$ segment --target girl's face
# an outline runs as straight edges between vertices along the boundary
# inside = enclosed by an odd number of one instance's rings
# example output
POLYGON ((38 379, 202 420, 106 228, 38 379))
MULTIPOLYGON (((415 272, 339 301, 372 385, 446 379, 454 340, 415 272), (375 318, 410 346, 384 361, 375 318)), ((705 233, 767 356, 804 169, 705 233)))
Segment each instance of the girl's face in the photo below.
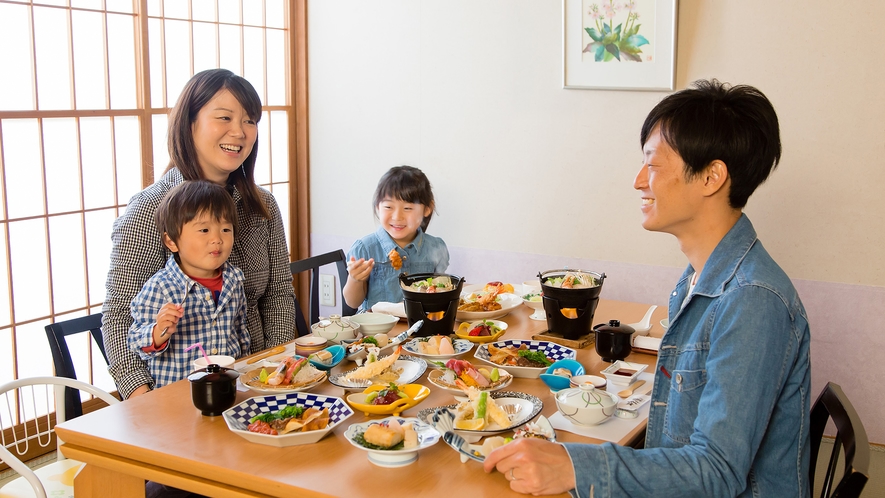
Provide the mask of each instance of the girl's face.
POLYGON ((228 258, 231 252, 233 243, 233 225, 226 221, 217 219, 208 213, 202 211, 192 220, 183 225, 177 242, 173 242, 168 235, 164 234, 165 243, 170 250, 178 253, 181 268, 184 273, 192 277, 203 278, 212 278, 218 275, 218 270, 228 258))
POLYGON ((257 138, 257 129, 256 122, 250 118, 235 96, 226 89, 222 89, 201 109, 192 125, 192 133, 199 164, 207 180, 221 184, 226 183, 229 175, 238 168, 250 154, 257 138))
POLYGON ((432 212, 432 208, 421 204, 409 203, 398 199, 384 198, 377 207, 377 214, 381 224, 394 241, 403 248, 414 240, 424 218, 432 212))

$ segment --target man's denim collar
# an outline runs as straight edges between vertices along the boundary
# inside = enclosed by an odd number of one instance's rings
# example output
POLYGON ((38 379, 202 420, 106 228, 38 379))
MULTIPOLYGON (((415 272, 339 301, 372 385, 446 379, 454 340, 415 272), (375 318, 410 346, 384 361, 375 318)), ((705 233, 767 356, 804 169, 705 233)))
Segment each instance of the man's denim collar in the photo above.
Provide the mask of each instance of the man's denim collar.
MULTIPOLYGON (((746 215, 741 213, 740 218, 718 244, 707 260, 700 276, 694 289, 694 293, 711 297, 721 295, 729 281, 734 277, 736 270, 758 239, 754 228, 746 215)), ((694 273, 694 268, 689 264, 680 281, 680 285, 694 273)))

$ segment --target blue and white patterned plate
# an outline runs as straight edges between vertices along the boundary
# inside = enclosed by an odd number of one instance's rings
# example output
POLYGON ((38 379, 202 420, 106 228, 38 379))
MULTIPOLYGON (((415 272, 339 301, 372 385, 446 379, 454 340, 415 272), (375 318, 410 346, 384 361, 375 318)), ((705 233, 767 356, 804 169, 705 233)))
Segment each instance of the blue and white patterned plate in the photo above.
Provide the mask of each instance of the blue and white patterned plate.
MULTIPOLYGON (((473 343, 467 340, 461 339, 455 339, 452 343, 454 351, 454 354, 439 355, 425 354, 420 352, 419 342, 423 342, 418 337, 403 344, 403 349, 414 355, 419 356, 429 361, 440 361, 444 362, 448 360, 469 352, 473 347, 473 343)), ((430 364, 430 367, 439 368, 434 365, 430 364)))
POLYGON ((383 419, 370 421, 351 425, 346 431, 344 436, 353 446, 368 452, 368 458, 371 463, 383 467, 402 467, 415 462, 418 458, 417 451, 432 446, 440 440, 440 433, 429 424, 414 418, 388 417, 383 419), (397 450, 381 450, 371 449, 363 446, 353 439, 357 434, 363 433, 372 425, 377 424, 395 419, 401 424, 411 421, 418 437, 418 446, 411 448, 405 448, 397 450))
POLYGON ((223 417, 231 431, 252 442, 271 446, 282 447, 315 443, 321 439, 339 424, 355 413, 341 398, 302 392, 252 397, 223 412, 223 417), (251 418, 259 414, 278 411, 289 405, 295 405, 307 408, 315 407, 319 409, 328 408, 330 417, 329 423, 326 428, 304 432, 292 432, 281 435, 260 434, 248 431, 248 426, 251 418))
POLYGON ((576 354, 575 350, 552 342, 515 339, 511 339, 487 344, 483 344, 478 347, 474 355, 475 358, 488 364, 499 367, 503 367, 515 377, 528 378, 538 378, 540 374, 546 371, 548 367, 525 367, 506 364, 497 364, 491 361, 488 347, 491 344, 498 348, 502 348, 512 346, 518 349, 521 345, 525 345, 529 350, 542 352, 551 360, 555 362, 562 359, 576 359, 576 354))

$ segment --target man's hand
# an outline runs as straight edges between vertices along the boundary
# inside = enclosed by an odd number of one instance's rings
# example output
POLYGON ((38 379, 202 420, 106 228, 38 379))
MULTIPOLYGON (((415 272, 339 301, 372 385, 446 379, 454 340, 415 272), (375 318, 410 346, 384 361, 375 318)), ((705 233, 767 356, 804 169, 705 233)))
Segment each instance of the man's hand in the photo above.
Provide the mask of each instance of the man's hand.
POLYGON ((491 452, 484 461, 484 470, 489 473, 495 468, 506 477, 512 490, 525 494, 542 495, 563 493, 575 488, 576 480, 571 460, 565 448, 556 443, 534 438, 523 438, 504 445, 491 452))

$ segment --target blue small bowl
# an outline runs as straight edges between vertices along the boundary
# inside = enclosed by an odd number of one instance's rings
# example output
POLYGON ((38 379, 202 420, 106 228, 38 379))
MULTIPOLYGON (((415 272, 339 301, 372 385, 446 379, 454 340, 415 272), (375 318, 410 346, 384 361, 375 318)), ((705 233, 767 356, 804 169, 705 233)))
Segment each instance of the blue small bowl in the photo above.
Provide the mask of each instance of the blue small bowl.
POLYGON ((562 376, 552 374, 556 369, 565 368, 572 372, 572 376, 585 375, 585 368, 577 361, 572 359, 561 359, 550 365, 545 373, 540 374, 541 380, 547 384, 553 392, 570 387, 569 378, 562 376))
POLYGON ((333 355, 332 360, 328 363, 324 363, 318 360, 314 357, 309 357, 309 362, 315 367, 321 370, 328 371, 339 364, 345 356, 345 349, 343 346, 336 344, 324 349, 333 355))

